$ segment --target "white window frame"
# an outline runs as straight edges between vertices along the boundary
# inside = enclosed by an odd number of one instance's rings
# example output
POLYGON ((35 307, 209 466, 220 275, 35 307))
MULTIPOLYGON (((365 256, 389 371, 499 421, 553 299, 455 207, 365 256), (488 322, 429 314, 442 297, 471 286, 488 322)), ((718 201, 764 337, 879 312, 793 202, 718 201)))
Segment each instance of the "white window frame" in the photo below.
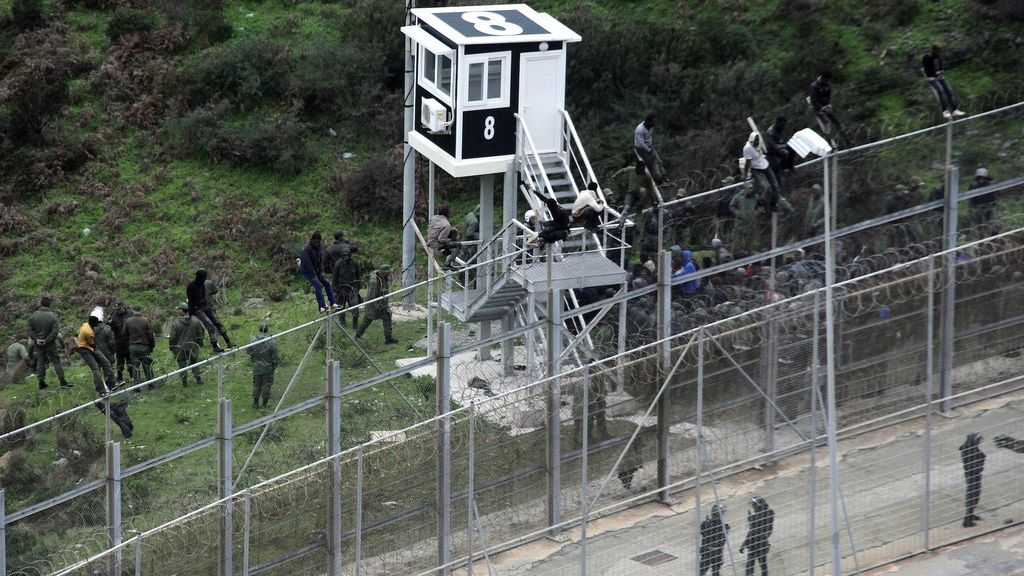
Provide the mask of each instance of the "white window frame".
POLYGON ((460 108, 466 110, 472 110, 502 108, 508 108, 511 104, 511 76, 512 54, 510 50, 505 52, 468 55, 462 57, 460 64, 462 70, 459 89, 460 93, 460 108), (500 92, 500 96, 473 102, 469 102, 469 70, 471 65, 484 63, 483 85, 482 89, 487 90, 489 62, 497 60, 502 61, 502 72, 500 92))
POLYGON ((448 49, 444 52, 430 50, 429 48, 420 44, 418 55, 419 60, 418 71, 418 80, 419 84, 428 90, 439 99, 452 107, 454 94, 459 76, 456 70, 456 62, 454 50, 448 49), (426 71, 426 61, 428 52, 435 58, 435 76, 440 69, 440 58, 447 58, 451 63, 451 72, 452 76, 450 90, 453 93, 447 94, 435 82, 435 78, 428 78, 425 73, 426 71))

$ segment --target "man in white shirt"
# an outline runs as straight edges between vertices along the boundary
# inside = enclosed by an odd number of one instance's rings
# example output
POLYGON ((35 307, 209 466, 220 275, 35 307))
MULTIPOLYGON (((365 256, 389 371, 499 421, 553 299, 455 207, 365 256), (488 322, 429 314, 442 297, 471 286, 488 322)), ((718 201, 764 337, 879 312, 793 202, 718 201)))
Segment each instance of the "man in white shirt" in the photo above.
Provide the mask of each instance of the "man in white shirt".
POLYGON ((743 149, 743 157, 746 161, 746 166, 761 192, 761 201, 773 211, 776 209, 777 187, 774 180, 774 175, 769 169, 769 163, 764 153, 759 133, 755 131, 751 133, 743 149))
POLYGON ((634 150, 638 158, 643 161, 648 168, 656 183, 660 184, 665 181, 665 177, 660 157, 653 147, 653 142, 652 131, 655 124, 655 116, 652 114, 648 114, 644 121, 637 125, 634 132, 634 150))

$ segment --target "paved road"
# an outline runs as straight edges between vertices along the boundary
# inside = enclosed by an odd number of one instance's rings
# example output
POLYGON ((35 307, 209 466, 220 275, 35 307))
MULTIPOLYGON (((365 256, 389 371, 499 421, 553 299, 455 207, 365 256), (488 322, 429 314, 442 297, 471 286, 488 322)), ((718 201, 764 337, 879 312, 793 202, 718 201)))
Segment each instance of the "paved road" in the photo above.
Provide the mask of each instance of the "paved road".
MULTIPOLYGON (((928 522, 930 543, 933 548, 977 535, 1024 518, 1024 496, 1019 478, 1024 466, 1024 456, 994 446, 991 439, 1001 432, 1024 438, 1024 394, 1019 393, 956 410, 951 415, 934 417, 931 451, 934 458, 927 477, 931 490, 928 522), (962 528, 964 482, 958 447, 968 432, 984 433, 983 450, 987 453, 982 496, 978 513, 984 520, 974 529, 962 528)), ((844 573, 852 573, 924 549, 925 434, 923 418, 841 442, 841 485, 852 531, 841 528, 844 573), (851 554, 850 533, 858 553, 851 554)), ((814 543, 814 576, 830 574, 827 454, 820 449, 813 468, 808 454, 786 459, 769 470, 752 470, 712 483, 707 477, 701 491, 701 512, 705 515, 716 498, 727 506, 726 520, 732 525, 723 575, 743 574, 746 557, 738 551, 747 530, 745 515, 751 494, 764 495, 777 513, 769 562, 773 575, 811 575, 810 541, 814 543), (816 486, 812 529, 811 482, 816 486)), ((695 574, 695 492, 689 490, 674 506, 646 505, 591 523, 587 551, 587 575, 632 576, 695 574)), ((920 575, 991 574, 1024 574, 1024 536, 1014 527, 1012 540, 1005 530, 955 550, 870 572, 920 575), (945 571, 928 571, 936 556, 945 571)), ((542 576, 580 573, 581 548, 578 529, 569 534, 566 542, 541 541, 492 557, 494 574, 542 576)), ((477 562, 476 573, 487 574, 486 566, 477 562)))

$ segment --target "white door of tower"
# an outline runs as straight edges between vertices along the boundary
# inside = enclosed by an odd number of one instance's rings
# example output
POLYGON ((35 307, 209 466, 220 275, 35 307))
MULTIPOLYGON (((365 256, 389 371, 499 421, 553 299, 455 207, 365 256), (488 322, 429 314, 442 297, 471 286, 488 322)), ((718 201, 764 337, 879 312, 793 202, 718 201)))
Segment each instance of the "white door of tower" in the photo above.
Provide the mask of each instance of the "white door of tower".
POLYGON ((564 108, 564 87, 565 69, 564 50, 551 52, 531 53, 521 55, 520 70, 519 111, 530 133, 538 153, 554 152, 559 149, 561 126, 560 109, 564 108))

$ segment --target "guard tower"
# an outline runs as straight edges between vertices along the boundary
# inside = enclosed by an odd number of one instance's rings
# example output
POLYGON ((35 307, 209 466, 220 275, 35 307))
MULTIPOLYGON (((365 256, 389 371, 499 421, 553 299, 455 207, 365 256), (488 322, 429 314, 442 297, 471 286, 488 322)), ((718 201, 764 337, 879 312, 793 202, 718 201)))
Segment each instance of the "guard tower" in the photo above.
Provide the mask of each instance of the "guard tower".
MULTIPOLYGON (((409 40, 414 64, 412 97, 406 101, 414 113, 411 127, 407 123, 407 144, 453 177, 480 177, 480 249, 464 263, 474 268, 475 277, 452 275, 440 300, 443 307, 462 321, 480 323, 480 339, 489 339, 491 321, 501 320, 503 331, 545 315, 549 289, 563 312, 579 305, 573 289, 621 284, 626 278, 620 263, 608 258, 605 249, 610 232, 618 232, 621 241, 622 218, 606 208, 606 221, 600 233, 575 228, 568 239, 555 245, 551 257, 523 246, 532 224, 518 219, 520 198, 537 217, 534 227, 551 217, 546 207, 529 189, 536 189, 569 210, 580 192, 596 179, 565 106, 567 45, 581 41, 581 37, 546 13, 539 13, 524 4, 412 9, 413 21, 401 30, 409 40), (502 223, 496 236, 494 228, 494 177, 503 173, 502 223)), ((585 321, 580 316, 565 324, 565 333, 577 337, 571 345, 589 343, 585 321)), ((502 351, 507 370, 512 370, 512 349, 502 351)), ((489 358, 489 352, 481 347, 480 358, 489 358)), ((431 177, 430 202, 433 207, 433 181, 431 177)))
POLYGON ((516 153, 516 113, 524 119, 539 151, 555 152, 559 141, 560 111, 564 108, 566 55, 566 44, 581 41, 580 36, 551 17, 522 4, 479 7, 453 7, 413 10, 419 25, 402 27, 402 32, 416 44, 416 82, 414 104, 417 115, 414 131, 408 134, 410 145, 454 177, 475 176, 505 172, 516 153))

